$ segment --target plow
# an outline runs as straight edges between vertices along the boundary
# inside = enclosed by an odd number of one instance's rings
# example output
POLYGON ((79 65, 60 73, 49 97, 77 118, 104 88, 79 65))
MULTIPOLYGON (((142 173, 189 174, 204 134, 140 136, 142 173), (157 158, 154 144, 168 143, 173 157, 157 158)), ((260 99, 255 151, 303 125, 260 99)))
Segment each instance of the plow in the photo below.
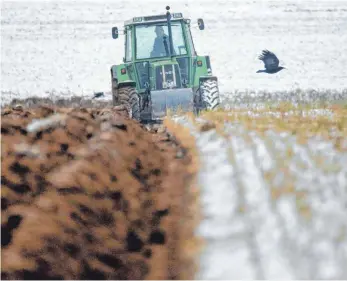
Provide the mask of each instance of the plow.
MULTIPOLYGON (((219 107, 220 101, 217 77, 212 74, 211 62, 209 56, 198 55, 195 49, 191 32, 191 20, 183 17, 182 13, 170 13, 170 7, 166 6, 167 14, 135 17, 124 23, 123 34, 125 38, 123 63, 114 65, 110 67, 113 106, 122 105, 128 108, 131 118, 143 122, 148 121, 163 120, 168 113, 178 111, 198 113, 203 110, 213 110, 219 107)), ((118 39, 120 34, 118 27, 112 27, 112 39, 118 39)), ((198 28, 203 31, 205 27, 203 19, 198 18, 198 28)))

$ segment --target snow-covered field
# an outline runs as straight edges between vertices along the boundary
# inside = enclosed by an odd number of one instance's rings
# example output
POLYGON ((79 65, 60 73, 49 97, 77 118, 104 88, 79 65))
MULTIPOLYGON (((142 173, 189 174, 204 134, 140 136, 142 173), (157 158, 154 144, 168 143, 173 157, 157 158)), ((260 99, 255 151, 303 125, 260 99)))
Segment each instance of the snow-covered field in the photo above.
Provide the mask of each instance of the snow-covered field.
MULTIPOLYGON (((236 112, 231 115, 237 120, 224 122, 221 128, 200 131, 197 127, 211 118, 201 118, 195 125, 189 118, 179 117, 175 119, 178 123, 188 127, 196 139, 202 166, 200 170, 201 200, 204 217, 196 233, 206 241, 200 259, 200 269, 196 278, 206 279, 346 279, 347 249, 347 166, 347 139, 346 134, 327 125, 323 131, 329 132, 331 139, 323 139, 315 133, 310 137, 310 128, 299 133, 300 120, 293 127, 297 134, 284 124, 280 126, 282 133, 268 125, 281 118, 270 114, 259 115, 268 118, 269 124, 253 120, 253 130, 236 112), (334 145, 342 133, 342 151, 334 145), (299 137, 303 135, 309 136, 306 143, 299 137)), ((307 112, 302 116, 308 116, 315 123, 316 112, 307 112)), ((327 123, 320 121, 322 127, 327 123)))
POLYGON ((340 91, 347 86, 347 1, 238 1, 214 0, 136 1, 116 1, 13 1, 1 1, 1 86, 2 102, 6 102, 15 97, 23 98, 28 95, 90 95, 95 91, 109 91, 110 87, 109 67, 122 61, 124 44, 123 37, 113 41, 110 28, 114 26, 122 27, 123 21, 135 16, 163 13, 166 5, 170 5, 172 10, 181 12, 195 23, 198 17, 204 17, 206 29, 202 32, 195 26, 192 31, 198 53, 210 55, 214 74, 218 76, 221 91, 226 95, 242 91, 288 91, 311 88, 316 90, 329 89, 340 91), (289 68, 273 75, 257 74, 257 69, 263 69, 263 64, 257 58, 263 49, 269 49, 277 54, 283 66, 289 68))

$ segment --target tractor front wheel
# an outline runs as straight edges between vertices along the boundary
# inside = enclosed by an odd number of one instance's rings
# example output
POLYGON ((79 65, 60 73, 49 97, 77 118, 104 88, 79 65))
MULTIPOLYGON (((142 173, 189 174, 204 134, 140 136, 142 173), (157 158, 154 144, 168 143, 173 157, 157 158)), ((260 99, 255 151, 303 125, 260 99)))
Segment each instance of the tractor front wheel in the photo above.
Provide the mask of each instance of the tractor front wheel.
POLYGON ((127 109, 131 118, 136 120, 140 120, 140 108, 139 97, 137 93, 136 88, 131 86, 125 86, 117 89, 117 92, 113 91, 113 105, 124 105, 127 109))

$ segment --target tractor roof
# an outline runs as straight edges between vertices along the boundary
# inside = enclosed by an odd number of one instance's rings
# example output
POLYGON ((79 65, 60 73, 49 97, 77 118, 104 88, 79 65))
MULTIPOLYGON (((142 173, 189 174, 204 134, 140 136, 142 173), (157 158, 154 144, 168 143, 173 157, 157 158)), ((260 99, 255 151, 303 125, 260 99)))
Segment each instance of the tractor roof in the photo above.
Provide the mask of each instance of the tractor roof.
MULTIPOLYGON (((139 17, 135 17, 131 19, 124 22, 125 25, 137 24, 144 23, 161 22, 166 20, 166 14, 161 14, 163 15, 155 15, 139 17)), ((172 19, 173 20, 183 19, 183 14, 181 13, 171 13, 172 19)))

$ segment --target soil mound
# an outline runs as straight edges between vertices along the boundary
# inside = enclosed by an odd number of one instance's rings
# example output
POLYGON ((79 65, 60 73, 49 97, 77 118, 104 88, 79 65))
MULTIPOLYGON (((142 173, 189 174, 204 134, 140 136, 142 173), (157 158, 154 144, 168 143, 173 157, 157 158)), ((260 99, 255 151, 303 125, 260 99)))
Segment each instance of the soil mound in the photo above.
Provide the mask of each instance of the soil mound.
POLYGON ((2 279, 178 279, 188 272, 192 272, 193 265, 184 260, 183 248, 184 241, 193 237, 193 230, 187 234, 187 230, 183 230, 189 223, 187 208, 192 200, 186 188, 193 183, 194 175, 188 167, 192 163, 190 154, 172 135, 163 130, 158 133, 147 131, 141 124, 129 119, 126 111, 121 108, 95 109, 69 109, 50 106, 39 106, 33 110, 20 107, 2 109, 1 131, 2 143, 1 165, 2 249, 2 279))

